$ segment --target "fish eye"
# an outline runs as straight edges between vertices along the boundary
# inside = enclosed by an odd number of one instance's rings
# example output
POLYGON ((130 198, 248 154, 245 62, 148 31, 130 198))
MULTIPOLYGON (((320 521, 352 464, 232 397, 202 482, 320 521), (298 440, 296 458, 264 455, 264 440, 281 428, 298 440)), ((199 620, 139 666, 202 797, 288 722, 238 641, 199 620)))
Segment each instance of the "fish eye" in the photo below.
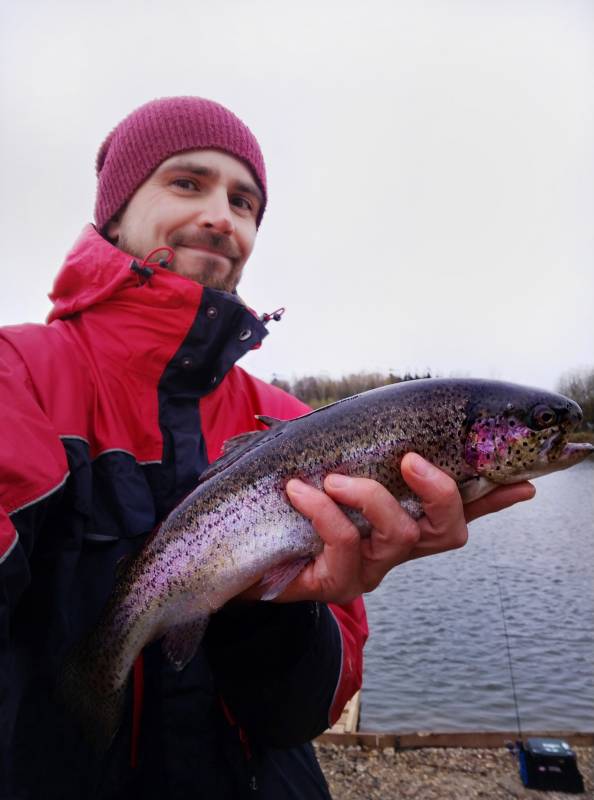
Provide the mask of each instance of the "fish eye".
POLYGON ((531 427, 538 429, 544 429, 550 427, 556 423, 558 418, 555 410, 549 406, 543 405, 538 405, 532 410, 531 419, 531 427))

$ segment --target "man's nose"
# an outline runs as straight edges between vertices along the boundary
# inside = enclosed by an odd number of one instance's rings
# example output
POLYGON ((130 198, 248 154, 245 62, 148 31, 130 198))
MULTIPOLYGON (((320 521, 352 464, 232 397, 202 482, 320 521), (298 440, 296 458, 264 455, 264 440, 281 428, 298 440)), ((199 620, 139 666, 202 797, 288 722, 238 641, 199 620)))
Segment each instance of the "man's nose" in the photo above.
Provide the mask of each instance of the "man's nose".
POLYGON ((234 229, 233 219, 230 204, 226 192, 213 192, 206 200, 199 213, 198 218, 199 224, 206 228, 212 229, 221 234, 229 235, 233 233, 234 229))

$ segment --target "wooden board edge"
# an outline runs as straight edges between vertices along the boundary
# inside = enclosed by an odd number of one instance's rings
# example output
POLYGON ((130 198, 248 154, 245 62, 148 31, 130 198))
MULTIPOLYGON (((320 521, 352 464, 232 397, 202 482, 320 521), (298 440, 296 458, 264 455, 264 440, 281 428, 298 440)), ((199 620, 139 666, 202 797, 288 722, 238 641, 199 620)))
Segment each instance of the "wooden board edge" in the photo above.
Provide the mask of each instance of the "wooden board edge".
MULTIPOLYGON (((319 736, 315 741, 323 744, 328 743, 345 746, 357 746, 381 749, 390 747, 396 750, 426 748, 500 748, 519 739, 517 732, 444 732, 414 733, 392 733, 354 732, 336 733, 328 731, 319 736)), ((542 737, 560 738, 566 741, 572 746, 594 746, 594 732, 544 731, 523 733, 523 738, 542 737)))

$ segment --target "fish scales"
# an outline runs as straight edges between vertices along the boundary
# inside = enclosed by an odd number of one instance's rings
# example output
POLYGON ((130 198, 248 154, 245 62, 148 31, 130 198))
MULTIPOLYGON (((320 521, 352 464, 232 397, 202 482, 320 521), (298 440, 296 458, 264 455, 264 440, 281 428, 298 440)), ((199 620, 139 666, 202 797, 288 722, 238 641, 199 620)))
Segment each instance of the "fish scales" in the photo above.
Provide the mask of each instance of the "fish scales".
MULTIPOLYGON (((480 497, 500 484, 520 481, 575 464, 592 452, 592 446, 567 444, 566 436, 581 420, 580 408, 567 398, 540 390, 491 381, 430 379, 388 386, 352 397, 288 422, 275 421, 268 430, 237 438, 220 459, 208 468, 203 481, 168 517, 120 577, 112 597, 97 627, 69 658, 64 671, 63 692, 73 706, 84 691, 94 700, 79 702, 79 714, 96 741, 108 742, 118 725, 123 693, 134 660, 144 645, 162 636, 165 653, 177 668, 183 668, 197 648, 210 614, 262 578, 269 598, 275 596, 323 545, 309 522, 290 505, 285 490, 287 481, 296 476, 319 488, 330 471, 376 479, 417 519, 422 513, 421 504, 403 480, 399 467, 403 454, 414 450, 456 479, 464 501, 480 497), (97 706, 103 711, 97 720, 97 706)), ((369 527, 357 510, 344 509, 364 535, 369 527)))

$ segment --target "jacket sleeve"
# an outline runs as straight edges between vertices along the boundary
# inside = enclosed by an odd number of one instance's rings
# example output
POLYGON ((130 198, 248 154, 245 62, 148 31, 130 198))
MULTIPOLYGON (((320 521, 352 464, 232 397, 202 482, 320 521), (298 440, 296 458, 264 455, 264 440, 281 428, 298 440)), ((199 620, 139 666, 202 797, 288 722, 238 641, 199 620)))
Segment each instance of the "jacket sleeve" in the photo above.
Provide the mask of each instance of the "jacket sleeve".
POLYGON ((49 506, 64 485, 68 472, 66 456, 61 441, 40 405, 26 367, 11 344, 0 333, 0 441, 2 445, 0 456, 0 638, 3 653, 8 640, 10 628, 9 622, 10 614, 30 580, 28 561, 33 546, 35 535, 49 506))
POLYGON ((25 365, 12 345, 0 333, 0 507, 0 713, 0 785, 4 785, 5 776, 9 770, 8 755, 11 751, 9 746, 18 702, 18 693, 15 689, 19 682, 11 645, 11 631, 15 610, 31 579, 29 561, 35 538, 52 503, 56 500, 67 477, 67 462, 62 443, 40 405, 25 365))
POLYGON ((363 600, 359 598, 344 606, 329 606, 317 603, 276 604, 272 603, 230 604, 212 618, 205 641, 205 648, 221 695, 232 716, 248 734, 259 742, 276 747, 288 747, 308 741, 321 733, 336 721, 348 699, 360 688, 362 679, 362 651, 368 632, 363 600))

